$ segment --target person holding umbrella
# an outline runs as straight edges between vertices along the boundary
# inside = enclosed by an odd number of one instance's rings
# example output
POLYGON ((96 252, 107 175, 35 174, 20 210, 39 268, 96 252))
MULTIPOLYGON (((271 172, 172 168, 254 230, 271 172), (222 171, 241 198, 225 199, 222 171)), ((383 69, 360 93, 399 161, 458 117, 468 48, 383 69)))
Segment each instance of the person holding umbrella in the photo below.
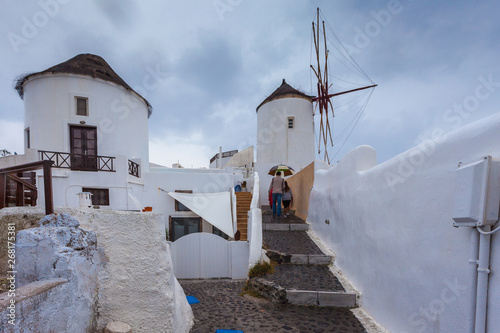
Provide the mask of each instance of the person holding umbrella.
POLYGON ((277 171, 275 176, 272 180, 269 187, 268 193, 272 193, 272 200, 273 218, 277 216, 279 219, 281 215, 281 200, 284 187, 284 181, 282 177, 281 176, 281 171, 277 171))

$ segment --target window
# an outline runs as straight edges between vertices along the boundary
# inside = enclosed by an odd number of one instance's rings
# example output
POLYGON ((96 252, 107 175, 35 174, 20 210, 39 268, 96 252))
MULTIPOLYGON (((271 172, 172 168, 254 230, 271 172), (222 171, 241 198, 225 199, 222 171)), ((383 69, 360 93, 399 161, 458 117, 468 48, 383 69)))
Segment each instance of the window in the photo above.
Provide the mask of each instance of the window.
MULTIPOLYGON (((181 203, 179 201, 175 200, 175 211, 191 211, 190 209, 181 203)), ((191 190, 175 190, 176 193, 193 193, 193 191, 191 190)))
POLYGON ((289 129, 293 129, 294 127, 294 117, 288 117, 288 127, 289 129))
POLYGON ((83 116, 88 116, 88 98, 80 97, 75 97, 76 103, 76 115, 83 116))
POLYGON ((212 232, 212 233, 221 237, 227 240, 229 238, 227 234, 226 234, 222 231, 221 230, 214 226, 212 226, 213 227, 212 232))
POLYGON ((25 148, 28 149, 30 148, 30 129, 29 127, 25 129, 25 148))
POLYGON ((82 188, 82 192, 88 192, 92 194, 91 199, 92 201, 92 205, 101 206, 109 206, 109 189, 86 188, 85 188, 82 188))
POLYGON ((180 238, 185 235, 192 233, 201 232, 201 217, 170 217, 169 230, 170 241, 174 241, 180 238))

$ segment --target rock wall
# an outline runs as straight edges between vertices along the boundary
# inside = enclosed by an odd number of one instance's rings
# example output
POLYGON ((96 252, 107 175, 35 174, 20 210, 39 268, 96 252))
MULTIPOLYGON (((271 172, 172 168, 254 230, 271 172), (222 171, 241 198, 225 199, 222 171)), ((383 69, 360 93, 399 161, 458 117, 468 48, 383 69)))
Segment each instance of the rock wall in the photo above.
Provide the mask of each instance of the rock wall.
POLYGON ((0 276, 4 274, 7 270, 7 255, 8 253, 7 248, 8 244, 7 239, 8 239, 7 234, 8 230, 7 226, 9 223, 15 225, 16 233, 22 230, 37 227, 39 226, 39 220, 44 216, 44 212, 40 209, 28 209, 16 207, 11 208, 5 208, 0 210, 0 276))
MULTIPOLYGON (((157 332, 188 333, 193 324, 193 314, 182 289, 174 275, 169 246, 164 238, 160 214, 64 208, 56 210, 57 215, 42 218, 40 227, 20 231, 17 236, 18 242, 16 249, 18 276, 17 289, 23 285, 28 286, 55 278, 63 278, 66 282, 39 293, 23 301, 31 311, 21 314, 23 327, 31 327, 35 321, 40 329, 31 329, 35 332, 88 332, 101 331, 110 321, 121 321, 130 324, 134 333, 157 332)), ((0 211, 3 222, 24 219, 31 220, 33 215, 43 214, 40 208, 17 207, 0 211), (6 217, 14 214, 18 217, 6 217)), ((5 224, 0 224, 0 229, 4 228, 5 224)))
POLYGON ((2 332, 63 332, 86 333, 94 332, 96 328, 97 292, 97 274, 99 267, 97 252, 97 239, 94 231, 87 231, 79 227, 79 222, 67 213, 63 213, 59 215, 48 215, 40 220, 40 227, 22 230, 17 233, 15 252, 15 267, 9 275, 15 278, 15 288, 7 293, 9 303, 14 299, 15 311, 11 312, 9 307, 3 309, 0 316, 3 328, 2 332), (8 315, 14 313, 15 317, 8 315), (51 287, 51 282, 56 281, 51 287))

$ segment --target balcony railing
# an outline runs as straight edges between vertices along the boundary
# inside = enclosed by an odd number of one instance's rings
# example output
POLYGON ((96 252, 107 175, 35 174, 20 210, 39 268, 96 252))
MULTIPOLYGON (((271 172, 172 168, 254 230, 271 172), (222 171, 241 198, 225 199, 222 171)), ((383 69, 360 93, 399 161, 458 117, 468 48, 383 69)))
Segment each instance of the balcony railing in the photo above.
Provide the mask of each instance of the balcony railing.
POLYGON ((139 164, 130 160, 128 160, 128 173, 131 175, 139 178, 139 164))
POLYGON ((114 161, 115 157, 91 155, 76 154, 50 151, 39 151, 41 160, 44 161, 46 160, 55 162, 54 163, 53 167, 62 168, 66 168, 79 171, 98 171, 115 172, 114 161))

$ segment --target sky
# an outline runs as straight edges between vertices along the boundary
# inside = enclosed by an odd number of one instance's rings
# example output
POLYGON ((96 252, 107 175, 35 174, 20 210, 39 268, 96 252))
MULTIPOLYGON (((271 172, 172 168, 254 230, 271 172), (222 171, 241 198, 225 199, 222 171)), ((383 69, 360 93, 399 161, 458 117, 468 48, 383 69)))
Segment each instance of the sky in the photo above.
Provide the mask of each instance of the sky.
POLYGON ((370 80, 364 80, 348 71, 341 56, 336 59, 332 45, 329 65, 334 92, 345 90, 351 84, 379 84, 376 88, 334 100, 335 116, 332 127, 335 144, 329 153, 332 164, 358 145, 369 145, 376 149, 378 162, 383 162, 412 147, 428 140, 438 141, 443 134, 495 113, 500 105, 500 1, 394 1, 312 0, 308 1, 216 0, 201 1, 63 0, 42 0, 38 1, 2 1, 0 28, 0 149, 23 153, 23 102, 13 88, 14 79, 23 74, 41 71, 84 52, 102 56, 121 77, 151 103, 154 112, 149 121, 150 161, 167 166, 177 162, 186 167, 208 167, 210 159, 222 145, 223 151, 242 150, 256 143, 257 106, 281 84, 283 77, 293 87, 314 96, 316 83, 310 68, 316 61, 312 49, 312 23, 318 6, 327 23, 329 40, 334 41, 333 33, 370 80), (143 84, 153 76, 157 84, 143 84))

